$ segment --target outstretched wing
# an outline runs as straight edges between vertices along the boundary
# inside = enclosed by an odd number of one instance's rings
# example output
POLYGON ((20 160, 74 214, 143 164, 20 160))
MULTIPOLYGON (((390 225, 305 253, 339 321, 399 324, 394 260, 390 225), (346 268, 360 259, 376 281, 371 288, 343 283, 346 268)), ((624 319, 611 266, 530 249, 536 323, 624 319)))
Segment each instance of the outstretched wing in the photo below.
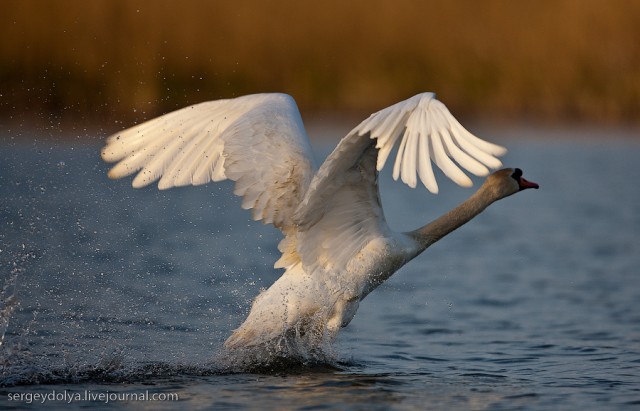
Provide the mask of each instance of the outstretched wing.
POLYGON ((332 196, 342 176, 360 161, 363 154, 372 143, 377 148, 376 169, 382 170, 393 148, 397 147, 393 172, 393 179, 400 179, 411 187, 416 187, 418 177, 429 191, 437 193, 438 189, 431 163, 434 162, 444 173, 448 177, 461 186, 469 187, 473 183, 461 168, 479 176, 486 176, 489 172, 489 168, 497 168, 501 166, 501 161, 495 157, 507 153, 505 148, 482 140, 468 132, 453 116, 443 103, 435 99, 435 93, 422 93, 377 112, 359 124, 343 139, 322 165, 313 180, 296 214, 297 222, 304 226, 315 222, 324 215, 324 205, 327 199, 332 196))
POLYGON ((242 208, 253 209, 254 219, 273 224, 284 231, 290 226, 293 213, 299 205, 315 171, 311 149, 299 112, 293 98, 284 94, 256 94, 233 99, 205 102, 178 110, 112 135, 101 153, 105 161, 118 162, 109 172, 110 178, 120 178, 137 173, 132 184, 137 188, 145 186, 159 179, 158 188, 163 189, 180 186, 204 184, 208 182, 229 179, 235 182, 235 194, 243 197, 242 208))
POLYGON ((433 193, 438 193, 438 188, 431 166, 431 160, 452 180, 461 186, 469 187, 473 184, 460 168, 461 167, 478 176, 486 176, 489 172, 488 167, 496 169, 503 164, 495 157, 506 154, 506 148, 479 139, 466 130, 451 114, 444 104, 435 99, 435 93, 422 93, 374 114, 364 121, 350 133, 377 139, 376 146, 379 151, 377 162, 377 170, 382 169, 393 147, 400 141, 393 169, 393 177, 397 180, 399 176, 410 187, 415 188, 418 176, 427 189, 433 193), (458 167, 451 158, 460 165, 458 167))
POLYGON ((308 272, 329 273, 348 273, 352 265, 360 262, 358 255, 372 240, 392 235, 384 219, 378 195, 377 171, 383 168, 393 148, 398 147, 393 170, 393 178, 400 178, 411 187, 415 187, 418 177, 430 191, 436 193, 438 189, 431 165, 432 160, 450 178, 460 185, 468 186, 472 184, 461 168, 481 176, 489 173, 489 168, 497 168, 502 164, 495 156, 506 153, 504 148, 484 141, 472 135, 459 124, 442 103, 436 100, 434 93, 423 93, 373 114, 350 132, 338 145, 317 172, 295 216, 298 225, 297 246, 303 264, 308 272))

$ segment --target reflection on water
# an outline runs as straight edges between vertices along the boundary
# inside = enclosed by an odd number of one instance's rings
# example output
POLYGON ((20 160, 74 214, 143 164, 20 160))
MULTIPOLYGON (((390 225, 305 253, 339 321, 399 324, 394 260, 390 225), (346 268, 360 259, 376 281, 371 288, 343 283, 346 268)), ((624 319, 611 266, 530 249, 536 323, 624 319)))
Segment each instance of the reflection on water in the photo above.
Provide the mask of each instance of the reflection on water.
MULTIPOLYGON (((156 392, 177 392, 188 407, 338 408, 467 409, 621 408, 640 404, 640 316, 637 309, 640 293, 637 268, 640 264, 640 192, 631 182, 640 180, 640 145, 630 140, 586 141, 551 139, 505 142, 510 149, 504 164, 519 167, 543 189, 506 199, 416 259, 363 301, 352 323, 341 334, 334 349, 338 360, 330 364, 274 364, 269 368, 240 373, 221 358, 221 343, 246 315, 251 299, 279 275, 271 267, 277 257, 278 230, 252 222, 227 183, 164 191, 131 189, 127 181, 108 181, 96 147, 55 144, 4 144, 0 153, 0 262, 2 267, 0 313, 0 383, 0 402, 13 392, 47 392, 55 389, 133 392, 150 388, 156 392)), ((439 196, 393 184, 385 172, 380 179, 386 215, 393 228, 410 230, 447 210, 471 193, 445 184, 439 196)), ((171 404, 153 403, 146 406, 171 408, 171 404)))

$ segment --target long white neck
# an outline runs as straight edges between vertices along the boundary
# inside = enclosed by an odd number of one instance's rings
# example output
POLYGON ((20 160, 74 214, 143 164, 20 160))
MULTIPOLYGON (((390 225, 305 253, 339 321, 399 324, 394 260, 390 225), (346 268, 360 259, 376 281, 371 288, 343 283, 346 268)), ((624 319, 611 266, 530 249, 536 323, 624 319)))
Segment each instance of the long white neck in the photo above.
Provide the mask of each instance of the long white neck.
POLYGON ((418 254, 437 241, 466 223, 482 212, 486 208, 495 201, 503 197, 494 190, 487 189, 484 184, 480 189, 469 198, 455 208, 419 229, 406 233, 416 241, 419 245, 419 249, 418 254))

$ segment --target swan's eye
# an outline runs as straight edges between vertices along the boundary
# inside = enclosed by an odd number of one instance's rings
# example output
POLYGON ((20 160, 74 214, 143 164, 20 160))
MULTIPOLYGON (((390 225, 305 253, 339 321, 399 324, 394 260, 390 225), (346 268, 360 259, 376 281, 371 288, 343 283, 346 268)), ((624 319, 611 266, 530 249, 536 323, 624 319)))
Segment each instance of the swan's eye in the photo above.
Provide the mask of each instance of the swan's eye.
POLYGON ((517 167, 511 176, 513 178, 518 182, 520 182, 520 180, 523 174, 522 170, 518 168, 517 167))

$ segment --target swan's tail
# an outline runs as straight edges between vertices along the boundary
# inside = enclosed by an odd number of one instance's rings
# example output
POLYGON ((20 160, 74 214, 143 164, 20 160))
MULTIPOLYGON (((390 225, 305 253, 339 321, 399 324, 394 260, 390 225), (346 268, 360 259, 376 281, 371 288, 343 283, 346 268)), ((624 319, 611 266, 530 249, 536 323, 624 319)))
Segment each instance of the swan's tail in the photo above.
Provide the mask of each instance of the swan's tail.
POLYGON ((259 357, 264 359, 278 357, 306 361, 325 357, 324 352, 330 351, 331 343, 337 332, 336 327, 327 327, 333 305, 317 297, 323 293, 317 291, 317 285, 312 278, 293 271, 288 271, 269 288, 257 296, 247 318, 241 326, 233 332, 224 344, 225 349, 244 357, 259 357))
POLYGON ((287 331, 300 313, 296 311, 300 304, 291 304, 292 297, 287 298, 286 294, 278 290, 279 282, 276 282, 271 288, 260 293, 255 299, 252 305, 249 315, 239 328, 233 331, 232 335, 225 341, 224 345, 226 349, 231 349, 246 348, 261 345, 277 339, 287 331))
POLYGON ((319 345, 327 338, 331 338, 326 331, 324 316, 319 311, 307 316, 287 316, 286 307, 283 303, 282 313, 276 313, 271 306, 269 310, 261 309, 264 307, 254 307, 246 320, 238 329, 234 330, 232 334, 223 344, 226 349, 248 348, 257 346, 290 344, 294 342, 298 345, 303 344, 309 347, 319 345))
MULTIPOLYGON (((272 305, 268 311, 254 305, 250 314, 244 323, 234 331, 224 344, 226 351, 235 362, 243 367, 258 367, 283 361, 302 364, 315 363, 325 364, 334 362, 334 356, 331 344, 336 334, 327 332, 323 314, 317 312, 310 316, 287 316, 286 309, 276 310, 281 312, 274 312, 272 305)), ((286 307, 286 303, 279 306, 286 307)))
POLYGON ((232 335, 225 341, 224 346, 227 349, 232 349, 247 348, 265 344, 276 339, 284 333, 282 327, 274 327, 268 323, 256 324, 253 322, 248 322, 249 318, 241 327, 233 331, 232 335))
POLYGON ((247 320, 241 327, 234 331, 224 344, 227 355, 227 361, 231 361, 232 369, 259 370, 266 366, 268 370, 280 366, 286 369, 301 365, 335 364, 335 357, 331 343, 333 339, 324 330, 324 325, 318 322, 300 321, 291 327, 265 328, 247 320))

